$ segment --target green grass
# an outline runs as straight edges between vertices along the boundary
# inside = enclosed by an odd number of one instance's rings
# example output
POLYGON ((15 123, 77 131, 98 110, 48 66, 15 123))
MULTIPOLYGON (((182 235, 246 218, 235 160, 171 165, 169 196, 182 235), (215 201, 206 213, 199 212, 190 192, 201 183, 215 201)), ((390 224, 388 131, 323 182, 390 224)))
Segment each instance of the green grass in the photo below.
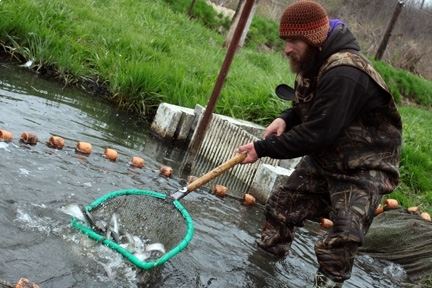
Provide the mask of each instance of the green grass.
POLYGON ((404 207, 419 206, 422 210, 430 212, 432 211, 432 175, 432 144, 430 140, 432 136, 432 115, 431 111, 420 108, 403 106, 399 108, 403 121, 403 139, 401 161, 400 166, 401 182, 398 188, 391 194, 387 197, 396 198, 404 207))
POLYGON ((377 69, 383 77, 390 89, 392 93, 396 100, 400 103, 404 97, 406 100, 414 102, 428 108, 432 108, 432 82, 426 80, 422 78, 417 77, 410 73, 406 71, 402 70, 398 70, 388 65, 381 61, 372 61, 377 69))
MULTIPOLYGON (((9 58, 23 62, 33 59, 36 66, 32 68, 40 73, 51 73, 66 84, 86 87, 98 85, 104 97, 118 107, 135 113, 151 120, 160 102, 165 102, 191 108, 198 104, 206 107, 228 50, 222 48, 230 21, 217 14, 202 0, 197 0, 190 16, 188 12, 191 1, 166 0, 162 1, 107 1, 103 0, 87 1, 57 0, 47 1, 25 0, 0 1, 0 47, 9 58)), ((251 121, 266 126, 289 104, 274 96, 274 88, 281 83, 293 84, 294 77, 282 55, 283 43, 278 37, 278 25, 275 21, 255 16, 250 28, 245 46, 236 53, 215 108, 216 113, 251 121)), ((431 109, 432 101, 432 82, 417 77, 407 72, 395 69, 383 62, 372 60, 393 93, 400 109, 404 123, 400 186, 388 197, 397 198, 403 206, 418 206, 432 214, 431 152, 432 124, 431 109), (404 106, 407 101, 418 104, 418 108, 404 106)))

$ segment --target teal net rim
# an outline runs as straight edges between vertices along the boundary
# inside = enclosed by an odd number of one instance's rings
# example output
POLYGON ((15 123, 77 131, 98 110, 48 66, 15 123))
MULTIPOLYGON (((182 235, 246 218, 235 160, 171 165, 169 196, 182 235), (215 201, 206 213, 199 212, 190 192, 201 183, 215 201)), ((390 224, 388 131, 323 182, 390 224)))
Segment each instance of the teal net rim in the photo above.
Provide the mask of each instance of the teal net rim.
MULTIPOLYGON (((184 238, 180 242, 179 244, 154 261, 149 262, 141 261, 130 252, 116 243, 93 231, 91 228, 84 225, 73 217, 72 217, 71 222, 73 227, 79 230, 90 238, 105 245, 121 254, 131 262, 138 267, 145 270, 148 270, 163 264, 169 260, 185 248, 189 243, 193 237, 194 229, 193 221, 188 212, 178 200, 174 200, 173 204, 182 215, 186 222, 187 226, 187 230, 184 238)), ((115 197, 129 195, 141 195, 159 198, 165 200, 167 196, 164 194, 152 191, 144 190, 120 190, 105 195, 96 200, 88 206, 85 207, 87 211, 90 211, 104 202, 115 197)), ((171 205, 169 202, 165 205, 171 205)))

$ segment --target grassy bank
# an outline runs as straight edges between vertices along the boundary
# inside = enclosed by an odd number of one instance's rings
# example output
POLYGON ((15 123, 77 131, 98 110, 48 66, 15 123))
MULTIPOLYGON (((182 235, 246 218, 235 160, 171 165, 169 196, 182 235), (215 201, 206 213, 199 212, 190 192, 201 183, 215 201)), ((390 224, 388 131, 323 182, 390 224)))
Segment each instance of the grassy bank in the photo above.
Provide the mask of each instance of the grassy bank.
MULTIPOLYGON (((2 21, 0 25, 0 42, 23 61, 34 59, 37 70, 43 73, 45 69, 53 69, 54 76, 70 84, 90 86, 106 86, 109 92, 108 99, 121 108, 130 110, 144 116, 152 117, 159 103, 163 101, 193 108, 197 104, 206 105, 227 51, 221 48, 224 38, 198 21, 189 19, 186 14, 173 11, 168 3, 161 1, 135 1, 134 5, 116 1, 40 1, 2 1, 2 21)), ((274 117, 278 113, 272 112, 268 115, 262 114, 262 104, 268 101, 274 87, 283 81, 292 82, 292 76, 286 74, 286 63, 276 54, 263 54, 244 49, 239 52, 232 66, 226 83, 216 108, 216 112, 239 118, 245 118, 263 123, 274 117)))
MULTIPOLYGON (((205 106, 209 99, 227 51, 222 48, 225 34, 216 31, 226 31, 228 21, 214 14, 213 9, 201 0, 197 0, 191 18, 186 15, 191 1, 151 1, 147 0, 130 2, 118 1, 88 1, 54 0, 50 1, 18 0, 0 1, 0 46, 9 59, 24 62, 33 60, 31 68, 37 73, 60 80, 67 85, 79 86, 108 100, 118 107, 132 112, 151 120, 159 103, 166 102, 192 108, 197 104, 205 106)), ((286 107, 287 103, 275 97, 273 88, 280 83, 293 84, 294 75, 290 73, 285 59, 281 58, 280 43, 276 43, 277 35, 277 22, 256 17, 252 24, 246 47, 236 54, 215 109, 217 113, 266 125, 286 107), (274 49, 262 49, 264 43, 274 49)), ((432 120, 430 108, 432 104, 432 83, 405 72, 396 70, 382 62, 374 63, 390 87, 399 105, 404 121, 404 139, 401 165, 402 185, 390 196, 398 199, 405 206, 421 205, 422 209, 432 213, 432 184, 428 176, 432 171, 432 151, 428 140, 432 135, 432 120), (406 102, 419 104, 417 108, 406 106, 406 102)))

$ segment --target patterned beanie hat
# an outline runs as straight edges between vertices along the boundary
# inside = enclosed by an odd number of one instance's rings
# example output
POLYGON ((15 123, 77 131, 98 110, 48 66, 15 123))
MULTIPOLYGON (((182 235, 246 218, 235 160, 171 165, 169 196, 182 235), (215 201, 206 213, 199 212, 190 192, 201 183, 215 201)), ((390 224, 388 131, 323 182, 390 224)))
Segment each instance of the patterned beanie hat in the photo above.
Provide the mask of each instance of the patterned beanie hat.
POLYGON ((281 18, 279 30, 280 39, 300 39, 313 46, 318 47, 322 46, 327 38, 327 35, 330 29, 329 20, 325 9, 319 4, 315 2, 307 0, 301 0, 287 7, 281 18))

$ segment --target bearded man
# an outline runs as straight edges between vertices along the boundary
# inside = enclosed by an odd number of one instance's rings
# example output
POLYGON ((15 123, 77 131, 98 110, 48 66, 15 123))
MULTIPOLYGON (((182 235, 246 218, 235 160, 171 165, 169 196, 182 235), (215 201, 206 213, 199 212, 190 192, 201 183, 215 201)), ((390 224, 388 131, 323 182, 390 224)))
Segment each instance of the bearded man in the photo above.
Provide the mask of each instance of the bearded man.
POLYGON ((289 58, 291 70, 297 74, 295 82, 295 97, 290 108, 286 110, 266 128, 263 139, 239 147, 238 152, 247 151, 247 157, 241 164, 252 163, 264 156, 280 159, 303 157, 285 184, 275 190, 267 201, 265 212, 266 219, 260 239, 255 240, 257 245, 268 252, 281 256, 287 255, 295 235, 296 227, 301 227, 305 220, 319 220, 324 217, 333 220, 334 226, 315 243, 315 251, 319 266, 314 281, 314 287, 342 287, 343 282, 350 278, 355 256, 372 222, 376 209, 384 195, 393 191, 399 180, 399 167, 402 127, 401 119, 393 98, 384 81, 372 65, 361 53, 355 37, 343 22, 336 20, 329 20, 325 9, 315 1, 301 0, 287 7, 281 18, 278 35, 285 41, 285 55, 289 58))

